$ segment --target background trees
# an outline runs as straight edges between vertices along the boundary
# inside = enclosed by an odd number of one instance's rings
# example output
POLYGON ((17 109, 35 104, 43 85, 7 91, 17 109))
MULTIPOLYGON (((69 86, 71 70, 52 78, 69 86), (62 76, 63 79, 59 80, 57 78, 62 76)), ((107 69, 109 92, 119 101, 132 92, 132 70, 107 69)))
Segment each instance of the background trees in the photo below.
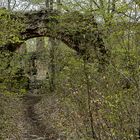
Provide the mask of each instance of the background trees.
MULTIPOLYGON (((53 38, 39 38, 27 41, 25 55, 17 53, 11 55, 7 52, 1 51, 1 64, 0 68, 1 72, 0 89, 1 92, 10 95, 22 93, 22 94, 28 92, 23 85, 30 80, 30 85, 32 81, 28 72, 31 72, 31 66, 29 62, 34 54, 36 58, 33 61, 34 65, 33 69, 37 69, 34 75, 34 82, 39 83, 34 85, 31 91, 37 91, 36 93, 43 97, 41 101, 35 106, 35 110, 40 117, 40 118, 46 126, 51 125, 59 135, 59 137, 71 140, 88 140, 92 139, 103 140, 117 140, 126 139, 134 140, 139 138, 140 124, 139 120, 140 118, 140 102, 139 83, 140 79, 139 75, 139 56, 140 36, 139 31, 140 27, 139 22, 139 5, 138 1, 104 0, 90 0, 84 1, 80 0, 74 1, 65 1, 54 1, 53 6, 49 3, 51 9, 56 8, 58 3, 62 14, 67 13, 61 20, 61 27, 69 27, 67 31, 73 33, 77 33, 79 29, 75 24, 81 13, 85 15, 88 19, 92 14, 97 22, 98 29, 102 32, 103 41, 106 47, 109 51, 107 61, 102 61, 103 59, 98 47, 91 54, 90 43, 94 39, 90 32, 87 35, 87 43, 83 42, 84 36, 79 39, 90 53, 92 57, 87 60, 87 54, 80 55, 76 52, 68 47, 63 43, 53 38), (44 76, 42 80, 37 80, 38 76, 42 72, 44 76), (34 52, 28 52, 32 48, 36 48, 34 52), (25 74, 20 73, 21 67, 25 74), (43 71, 39 70, 38 66, 42 67, 43 71), (22 79, 19 74, 26 76, 22 79), (64 22, 66 20, 69 22, 64 22)), ((16 37, 17 30, 19 30, 21 25, 17 22, 8 20, 8 16, 7 11, 1 9, 0 15, 4 14, 2 22, 6 24, 1 24, 0 33, 1 38, 0 42, 2 46, 7 40, 12 39, 8 35, 11 31, 16 37), (8 30, 4 30, 6 25, 10 26, 8 30), (15 30, 12 29, 17 25, 15 30)), ((15 129, 15 123, 12 119, 8 119, 10 115, 5 110, 2 116, 1 123, 4 128, 1 128, 1 134, 3 139, 10 133, 9 130, 13 126, 15 129), (10 128, 6 127, 3 115, 7 122, 12 122, 10 128)), ((17 112, 24 113, 19 111, 21 106, 15 108, 14 101, 9 98, 5 100, 2 99, 8 97, 2 97, 1 108, 1 112, 3 106, 8 107, 12 104, 17 112), (6 103, 10 101, 11 104, 6 103)), ((48 1, 30 1, 29 9, 34 8, 38 9, 41 7, 45 7, 48 1)), ((89 28, 93 30, 95 29, 85 22, 84 29, 89 28)), ((13 43, 17 38, 12 38, 13 43)), ((22 132, 18 131, 21 136, 22 132)), ((19 98, 15 99, 19 102, 19 98)), ((82 24, 77 24, 83 26, 83 21, 82 24)), ((15 131, 14 134, 18 135, 15 131)))

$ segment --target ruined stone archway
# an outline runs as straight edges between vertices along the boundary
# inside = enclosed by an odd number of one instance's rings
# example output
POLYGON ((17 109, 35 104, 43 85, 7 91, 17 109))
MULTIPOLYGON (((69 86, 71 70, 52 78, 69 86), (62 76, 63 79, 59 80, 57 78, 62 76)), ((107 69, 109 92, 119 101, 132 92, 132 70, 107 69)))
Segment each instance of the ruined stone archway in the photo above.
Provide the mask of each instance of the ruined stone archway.
POLYGON ((31 38, 38 37, 42 37, 44 36, 58 39, 65 43, 67 46, 75 50, 80 54, 82 54, 82 55, 86 53, 90 54, 92 50, 97 51, 101 54, 96 56, 99 56, 97 57, 103 56, 107 54, 107 50, 105 46, 100 32, 98 28, 98 26, 92 14, 82 14, 76 11, 76 12, 59 13, 58 11, 44 10, 40 10, 42 11, 37 11, 22 13, 11 13, 11 19, 20 20, 24 26, 23 26, 22 30, 20 30, 18 34, 18 39, 19 37, 20 41, 12 43, 8 42, 9 43, 5 44, 5 48, 9 49, 11 51, 15 51, 20 45, 23 42, 31 38))

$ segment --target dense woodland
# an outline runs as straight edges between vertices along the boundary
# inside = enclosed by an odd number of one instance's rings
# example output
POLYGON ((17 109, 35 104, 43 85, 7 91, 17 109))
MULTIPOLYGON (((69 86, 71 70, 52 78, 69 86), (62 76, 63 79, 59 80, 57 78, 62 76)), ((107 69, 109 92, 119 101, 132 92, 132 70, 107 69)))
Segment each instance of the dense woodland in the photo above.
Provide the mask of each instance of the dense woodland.
POLYGON ((140 140, 140 45, 140 0, 0 0, 0 140, 140 140))

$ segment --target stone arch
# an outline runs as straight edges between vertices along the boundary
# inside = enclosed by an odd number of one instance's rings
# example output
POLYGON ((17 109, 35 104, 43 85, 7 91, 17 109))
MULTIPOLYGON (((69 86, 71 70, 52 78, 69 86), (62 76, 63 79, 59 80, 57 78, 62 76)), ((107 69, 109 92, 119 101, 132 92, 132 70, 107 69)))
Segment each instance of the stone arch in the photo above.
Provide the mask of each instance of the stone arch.
POLYGON ((25 41, 31 38, 38 37, 44 37, 44 36, 58 39, 65 43, 67 46, 75 50, 80 54, 85 54, 85 53, 89 55, 91 52, 91 50, 98 51, 99 55, 96 56, 98 57, 103 56, 107 54, 107 50, 104 44, 101 33, 95 20, 93 15, 91 14, 83 14, 76 11, 75 12, 71 12, 61 13, 57 11, 53 10, 54 11, 48 10, 41 10, 39 11, 35 11, 23 13, 11 13, 11 18, 14 19, 22 21, 23 25, 22 30, 19 31, 18 36, 20 40, 20 42, 9 43, 5 44, 5 48, 9 49, 10 51, 14 51, 25 41))

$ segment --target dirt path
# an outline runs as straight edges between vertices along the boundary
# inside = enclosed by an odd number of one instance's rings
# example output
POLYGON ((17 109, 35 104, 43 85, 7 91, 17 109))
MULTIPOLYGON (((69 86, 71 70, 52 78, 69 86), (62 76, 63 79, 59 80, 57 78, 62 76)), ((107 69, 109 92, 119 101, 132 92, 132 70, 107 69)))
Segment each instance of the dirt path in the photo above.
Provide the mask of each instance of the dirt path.
POLYGON ((25 117, 24 115, 26 123, 24 135, 24 140, 58 140, 56 133, 54 129, 48 126, 45 126, 42 121, 39 114, 36 113, 35 106, 41 99, 42 97, 38 95, 37 95, 28 94, 23 97, 23 105, 25 109, 24 112, 25 110, 25 117))

